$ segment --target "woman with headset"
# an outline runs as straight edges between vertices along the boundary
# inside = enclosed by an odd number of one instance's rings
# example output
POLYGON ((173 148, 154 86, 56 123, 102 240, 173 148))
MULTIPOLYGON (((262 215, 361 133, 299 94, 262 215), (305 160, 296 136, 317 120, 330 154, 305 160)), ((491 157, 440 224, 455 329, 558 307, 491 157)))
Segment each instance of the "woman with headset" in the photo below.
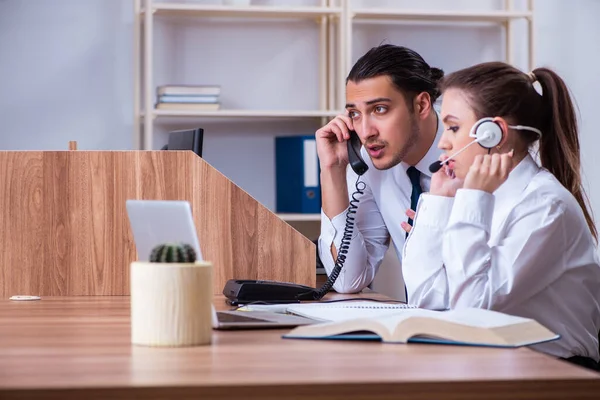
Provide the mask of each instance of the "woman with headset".
POLYGON ((568 89, 562 79, 552 70, 540 68, 526 74, 505 63, 491 62, 473 66, 450 74, 441 81, 443 96, 441 114, 446 129, 438 145, 444 152, 437 164, 431 166, 432 171, 439 170, 432 177, 430 192, 421 195, 414 217, 413 227, 404 227, 410 233, 403 251, 402 266, 410 304, 429 309, 450 309, 464 307, 484 308, 534 319, 561 336, 559 340, 536 345, 534 349, 598 370, 600 317, 600 265, 596 249, 597 231, 587 205, 580 175, 580 152, 576 117, 568 89), (532 155, 539 156, 541 167, 532 155), (536 90, 536 81, 542 91, 536 90))

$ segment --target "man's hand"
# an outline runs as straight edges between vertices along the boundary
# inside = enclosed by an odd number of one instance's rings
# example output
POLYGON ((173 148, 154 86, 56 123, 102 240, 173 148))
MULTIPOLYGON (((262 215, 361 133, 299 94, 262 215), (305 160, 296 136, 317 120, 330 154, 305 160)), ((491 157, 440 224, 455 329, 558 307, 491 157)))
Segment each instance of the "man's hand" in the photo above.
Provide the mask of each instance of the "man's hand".
POLYGON ((315 135, 319 160, 322 169, 339 168, 345 169, 348 163, 348 154, 346 140, 349 140, 349 131, 353 129, 352 119, 345 115, 338 115, 326 125, 316 131, 315 135))
MULTIPOLYGON (((350 136, 348 131, 353 130, 352 120, 347 115, 338 115, 323 127, 316 131, 315 136, 321 172, 320 171, 321 187, 322 209, 326 216, 330 219, 344 211, 348 206, 348 190, 346 180, 346 171, 348 163, 348 154, 347 141, 350 136)), ((334 259, 336 258, 335 251, 332 251, 334 259)))
POLYGON ((477 155, 466 176, 464 186, 466 188, 480 190, 490 193, 492 193, 506 181, 513 165, 512 158, 514 152, 512 149, 509 153, 488 155, 477 155))
MULTIPOLYGON (((406 216, 408 216, 408 218, 414 221, 415 215, 416 215, 415 211, 409 208, 405 212, 406 216)), ((402 229, 406 231, 405 232, 409 233, 411 231, 412 227, 408 222, 402 222, 401 225, 402 229)))

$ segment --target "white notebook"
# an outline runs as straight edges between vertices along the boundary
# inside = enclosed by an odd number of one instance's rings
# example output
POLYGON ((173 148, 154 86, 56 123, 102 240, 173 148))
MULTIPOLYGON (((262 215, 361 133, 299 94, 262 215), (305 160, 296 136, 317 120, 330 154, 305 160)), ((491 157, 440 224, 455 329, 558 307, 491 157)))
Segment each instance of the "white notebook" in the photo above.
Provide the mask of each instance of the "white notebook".
POLYGON ((286 311, 290 313, 321 321, 340 321, 358 318, 370 318, 395 314, 404 310, 413 309, 417 309, 416 307, 401 303, 388 303, 364 300, 366 301, 355 301, 324 303, 308 303, 288 305, 286 311))

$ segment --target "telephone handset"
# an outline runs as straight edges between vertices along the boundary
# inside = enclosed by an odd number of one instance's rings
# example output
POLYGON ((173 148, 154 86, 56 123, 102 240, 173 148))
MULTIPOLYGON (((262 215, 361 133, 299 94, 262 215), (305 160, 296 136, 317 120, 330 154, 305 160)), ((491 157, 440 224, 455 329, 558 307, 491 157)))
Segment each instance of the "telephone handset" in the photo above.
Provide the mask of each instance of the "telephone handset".
POLYGON ((361 157, 360 152, 361 145, 360 140, 357 134, 354 130, 350 130, 350 139, 347 141, 348 155, 349 162, 351 167, 357 175, 361 176, 368 170, 368 166, 361 157))

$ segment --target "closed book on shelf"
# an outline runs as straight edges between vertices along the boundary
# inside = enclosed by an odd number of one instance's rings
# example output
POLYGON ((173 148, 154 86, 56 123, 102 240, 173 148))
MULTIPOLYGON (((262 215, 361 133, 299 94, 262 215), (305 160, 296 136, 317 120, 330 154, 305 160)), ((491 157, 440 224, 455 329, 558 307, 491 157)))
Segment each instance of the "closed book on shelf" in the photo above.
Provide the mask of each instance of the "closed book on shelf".
POLYGON ((219 96, 190 95, 160 95, 158 99, 157 103, 200 103, 204 104, 209 103, 219 103, 219 96))
POLYGON ((198 103, 156 103, 156 109, 162 110, 185 111, 216 111, 220 109, 220 103, 204 103, 206 104, 198 103))
POLYGON ((319 167, 315 140, 314 136, 290 136, 275 138, 276 196, 276 210, 280 213, 319 213, 321 206, 319 167))
POLYGON ((157 96, 166 95, 197 95, 218 96, 220 95, 221 89, 219 85, 163 85, 157 87, 157 96))

